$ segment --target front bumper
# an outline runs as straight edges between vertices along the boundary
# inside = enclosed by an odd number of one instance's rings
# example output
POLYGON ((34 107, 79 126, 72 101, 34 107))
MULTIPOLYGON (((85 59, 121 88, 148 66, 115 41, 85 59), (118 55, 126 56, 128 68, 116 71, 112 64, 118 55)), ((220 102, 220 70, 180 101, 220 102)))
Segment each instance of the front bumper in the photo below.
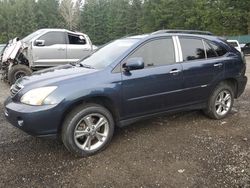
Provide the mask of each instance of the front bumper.
POLYGON ((43 137, 50 136, 54 136, 57 134, 59 126, 60 126, 62 114, 62 110, 60 110, 60 105, 52 105, 36 106, 32 106, 20 103, 14 102, 11 98, 7 98, 4 104, 5 108, 4 109, 4 113, 7 120, 14 126, 18 128, 31 135, 36 136, 43 137))
POLYGON ((246 76, 242 76, 242 77, 237 78, 238 87, 236 95, 236 99, 237 98, 240 96, 241 96, 245 89, 247 83, 247 79, 248 80, 246 76))

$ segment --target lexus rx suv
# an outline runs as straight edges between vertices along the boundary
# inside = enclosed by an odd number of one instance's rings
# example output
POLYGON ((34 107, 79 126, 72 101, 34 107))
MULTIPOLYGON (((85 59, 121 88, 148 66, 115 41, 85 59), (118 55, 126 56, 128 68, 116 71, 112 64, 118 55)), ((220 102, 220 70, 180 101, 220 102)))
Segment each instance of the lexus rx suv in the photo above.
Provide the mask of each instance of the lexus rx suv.
POLYGON ((112 139, 115 126, 121 127, 139 120, 171 112, 195 109, 202 109, 208 117, 215 119, 221 119, 227 116, 232 108, 234 99, 239 97, 244 91, 247 80, 245 75, 246 67, 244 56, 225 41, 208 32, 194 31, 162 30, 149 34, 122 38, 105 45, 88 57, 77 62, 36 72, 32 76, 20 78, 10 89, 11 96, 6 99, 4 112, 6 117, 11 124, 32 135, 41 137, 52 136, 59 136, 68 150, 79 156, 86 156, 94 154, 104 149, 112 139))

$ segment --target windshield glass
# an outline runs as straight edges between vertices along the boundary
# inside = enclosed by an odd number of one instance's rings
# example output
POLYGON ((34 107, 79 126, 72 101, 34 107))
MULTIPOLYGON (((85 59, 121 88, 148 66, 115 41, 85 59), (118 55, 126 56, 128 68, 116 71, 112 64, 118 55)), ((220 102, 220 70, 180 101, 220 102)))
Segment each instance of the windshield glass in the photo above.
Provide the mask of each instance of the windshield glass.
POLYGON ((108 66, 114 62, 119 57, 134 44, 139 40, 137 39, 120 39, 113 42, 112 42, 101 48, 90 56, 80 61, 80 64, 85 65, 92 67, 96 69, 102 69, 108 66))
POLYGON ((5 46, 6 45, 0 45, 0 56, 2 52, 5 46))
POLYGON ((38 35, 43 34, 41 33, 45 32, 45 30, 38 30, 30 34, 21 40, 24 41, 26 44, 28 42, 33 38, 38 35))
POLYGON ((230 42, 228 43, 234 47, 238 47, 238 44, 235 42, 230 42))

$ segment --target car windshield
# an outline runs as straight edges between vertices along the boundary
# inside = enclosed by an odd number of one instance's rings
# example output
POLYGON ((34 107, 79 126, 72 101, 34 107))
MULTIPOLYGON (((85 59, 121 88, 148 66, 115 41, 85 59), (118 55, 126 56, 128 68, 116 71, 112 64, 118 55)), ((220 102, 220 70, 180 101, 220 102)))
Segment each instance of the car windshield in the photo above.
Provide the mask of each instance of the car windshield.
POLYGON ((235 42, 230 42, 228 43, 234 47, 238 47, 238 44, 235 42))
POLYGON ((0 45, 0 54, 1 54, 5 46, 6 45, 0 45))
POLYGON ((33 38, 38 35, 43 34, 41 33, 45 32, 45 30, 38 30, 30 34, 21 40, 24 41, 26 44, 28 42, 33 38))
POLYGON ((80 64, 84 65, 82 66, 88 66, 97 69, 102 69, 108 66, 114 62, 116 60, 127 50, 139 40, 137 39, 121 39, 117 40, 108 44, 101 48, 90 56, 80 61, 80 64))

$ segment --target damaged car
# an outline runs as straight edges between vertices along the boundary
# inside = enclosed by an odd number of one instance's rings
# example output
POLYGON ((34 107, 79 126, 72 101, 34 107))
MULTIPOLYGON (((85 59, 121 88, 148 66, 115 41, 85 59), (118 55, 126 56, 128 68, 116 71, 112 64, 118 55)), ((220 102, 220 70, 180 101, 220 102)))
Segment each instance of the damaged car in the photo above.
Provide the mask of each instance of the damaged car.
POLYGON ((76 62, 81 59, 90 55, 96 48, 92 43, 89 37, 85 34, 77 32, 73 32, 65 29, 41 29, 34 32, 22 39, 16 38, 10 40, 8 44, 4 50, 1 61, 1 65, 2 79, 7 80, 11 85, 15 83, 16 80, 22 77, 31 75, 33 71, 65 64, 76 62))

